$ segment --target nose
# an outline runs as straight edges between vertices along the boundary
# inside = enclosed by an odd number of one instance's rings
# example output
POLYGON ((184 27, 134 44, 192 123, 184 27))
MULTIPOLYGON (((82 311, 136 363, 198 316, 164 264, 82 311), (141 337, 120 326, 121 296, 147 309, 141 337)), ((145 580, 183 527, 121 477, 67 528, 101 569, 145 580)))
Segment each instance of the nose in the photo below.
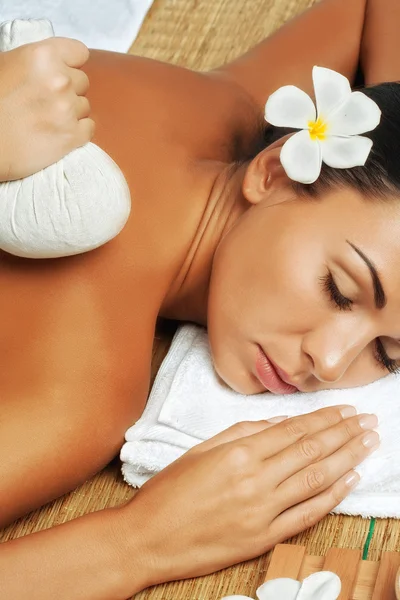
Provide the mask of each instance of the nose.
POLYGON ((302 345, 302 350, 307 356, 312 365, 312 374, 320 381, 326 383, 334 383, 340 380, 344 375, 350 366, 360 354, 371 342, 374 339, 368 331, 358 323, 352 325, 348 323, 346 326, 322 327, 307 333, 303 338, 302 345))

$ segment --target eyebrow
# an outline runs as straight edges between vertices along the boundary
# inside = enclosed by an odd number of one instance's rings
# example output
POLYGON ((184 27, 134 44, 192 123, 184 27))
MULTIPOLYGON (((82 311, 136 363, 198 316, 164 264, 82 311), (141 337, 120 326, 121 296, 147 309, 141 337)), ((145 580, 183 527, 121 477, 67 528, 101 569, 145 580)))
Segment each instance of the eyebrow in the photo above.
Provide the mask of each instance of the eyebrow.
POLYGON ((374 292, 374 297, 375 305, 377 309, 382 309, 386 306, 387 300, 383 287, 381 282, 376 268, 372 261, 356 246, 352 243, 347 240, 345 241, 351 246, 364 262, 367 266, 369 270, 371 276, 374 292))

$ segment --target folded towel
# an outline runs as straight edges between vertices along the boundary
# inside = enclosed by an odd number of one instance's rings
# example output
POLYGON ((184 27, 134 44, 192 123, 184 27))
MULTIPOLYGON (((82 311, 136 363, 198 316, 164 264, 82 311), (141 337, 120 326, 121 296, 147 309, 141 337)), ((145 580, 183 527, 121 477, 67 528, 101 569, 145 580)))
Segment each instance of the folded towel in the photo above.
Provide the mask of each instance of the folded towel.
POLYGON ((325 391, 280 396, 267 393, 249 396, 238 394, 220 382, 213 368, 206 330, 193 325, 185 325, 178 330, 172 343, 170 350, 160 368, 143 415, 126 433, 126 442, 121 449, 122 470, 125 480, 133 486, 138 487, 193 446, 240 421, 266 419, 283 414, 291 416, 303 414, 328 406, 343 404, 350 404, 356 407, 359 413, 376 413, 379 419, 381 447, 357 468, 363 478, 355 491, 336 508, 335 512, 355 515, 400 518, 400 463, 396 459, 400 454, 399 430, 400 426, 400 377, 390 375, 367 386, 357 388, 325 391))
POLYGON ((17 19, 44 18, 51 21, 58 36, 75 38, 81 40, 90 48, 100 49, 121 52, 127 52, 136 37, 153 0, 68 0, 68 2, 60 0, 0 0, 0 21, 17 19))

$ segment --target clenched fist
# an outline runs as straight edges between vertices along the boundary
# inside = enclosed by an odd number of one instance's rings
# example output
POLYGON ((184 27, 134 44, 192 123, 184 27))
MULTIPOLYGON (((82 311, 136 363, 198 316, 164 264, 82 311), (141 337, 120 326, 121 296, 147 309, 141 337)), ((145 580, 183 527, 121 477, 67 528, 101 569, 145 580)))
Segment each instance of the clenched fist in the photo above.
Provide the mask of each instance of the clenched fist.
POLYGON ((84 44, 76 40, 55 37, 24 45, 0 54, 0 181, 13 180, 28 176, 59 160, 74 149, 90 141, 94 132, 94 122, 89 118, 90 108, 86 95, 89 85, 88 76, 80 69, 88 59, 90 53, 84 44))

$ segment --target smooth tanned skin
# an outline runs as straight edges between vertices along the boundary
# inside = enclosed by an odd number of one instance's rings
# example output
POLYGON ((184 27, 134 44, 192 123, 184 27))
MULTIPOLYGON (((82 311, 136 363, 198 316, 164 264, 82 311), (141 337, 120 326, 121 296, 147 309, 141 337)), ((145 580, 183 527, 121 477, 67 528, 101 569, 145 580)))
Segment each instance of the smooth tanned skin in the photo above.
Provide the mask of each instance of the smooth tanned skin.
POLYGON ((215 72, 202 74, 131 56, 93 51, 85 70, 91 82, 89 98, 96 127, 95 141, 120 165, 132 194, 132 214, 123 232, 106 246, 85 255, 53 261, 33 262, 0 255, 1 314, 8 316, 0 329, 2 412, 0 446, 3 455, 11 458, 0 466, 1 496, 0 522, 5 523, 76 486, 106 464, 119 451, 125 430, 141 415, 147 397, 154 328, 158 316, 208 324, 216 370, 231 387, 247 394, 264 391, 254 374, 256 342, 264 345, 273 359, 292 376, 300 389, 310 390, 359 385, 384 375, 372 355, 375 337, 384 338, 388 353, 395 359, 400 331, 398 313, 400 222, 396 203, 384 207, 366 203, 354 193, 333 193, 315 204, 294 197, 278 163, 279 144, 260 153, 252 162, 236 163, 253 155, 260 146, 264 104, 269 94, 282 84, 295 83, 311 93, 311 66, 317 64, 338 70, 352 79, 362 53, 365 1, 326 0, 240 60, 215 72), (347 238, 362 248, 378 266, 389 301, 382 312, 373 308, 371 286, 365 266, 346 243, 347 238), (335 271, 342 292, 356 300, 358 308, 350 313, 339 313, 319 284, 328 266, 335 271), (329 22, 329 29, 313 37, 319 22, 329 22), (301 34, 303 44, 301 52, 293 52, 301 34))

